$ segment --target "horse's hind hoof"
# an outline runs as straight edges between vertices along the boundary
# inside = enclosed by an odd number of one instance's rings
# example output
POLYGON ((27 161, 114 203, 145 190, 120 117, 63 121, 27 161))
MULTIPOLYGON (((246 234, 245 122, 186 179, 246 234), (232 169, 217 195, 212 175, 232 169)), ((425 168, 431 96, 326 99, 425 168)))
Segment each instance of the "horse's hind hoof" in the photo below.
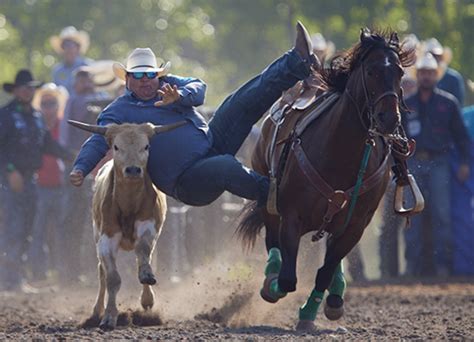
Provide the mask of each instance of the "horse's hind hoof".
POLYGON ((274 273, 271 273, 266 276, 262 289, 260 291, 261 298, 270 303, 275 303, 281 298, 279 297, 275 297, 272 293, 270 287, 273 280, 278 279, 278 274, 274 273))
POLYGON ((330 320, 337 320, 341 318, 343 316, 344 312, 344 301, 341 297, 337 295, 331 294, 326 298, 326 302, 324 308, 324 312, 326 317, 330 320))
POLYGON ((303 332, 314 332, 317 330, 316 326, 312 320, 299 320, 296 326, 296 331, 303 332))

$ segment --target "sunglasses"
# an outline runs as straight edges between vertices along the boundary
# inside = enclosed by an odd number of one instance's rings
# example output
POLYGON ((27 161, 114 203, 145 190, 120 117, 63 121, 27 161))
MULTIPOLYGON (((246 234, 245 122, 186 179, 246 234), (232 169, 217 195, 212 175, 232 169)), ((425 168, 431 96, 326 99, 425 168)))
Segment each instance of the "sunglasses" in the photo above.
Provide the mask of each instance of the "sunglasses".
POLYGON ((134 79, 139 80, 143 78, 145 76, 149 79, 153 79, 157 77, 158 75, 158 73, 156 72, 129 72, 128 74, 132 76, 134 79))

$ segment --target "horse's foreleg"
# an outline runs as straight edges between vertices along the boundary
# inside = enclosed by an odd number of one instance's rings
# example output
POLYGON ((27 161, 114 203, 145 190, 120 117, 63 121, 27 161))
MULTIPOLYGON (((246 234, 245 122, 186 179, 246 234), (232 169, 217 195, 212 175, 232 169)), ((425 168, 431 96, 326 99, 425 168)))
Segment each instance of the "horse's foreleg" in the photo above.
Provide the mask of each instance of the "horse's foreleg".
POLYGON ((325 312, 327 317, 332 320, 339 319, 343 313, 343 296, 346 285, 343 272, 342 260, 358 242, 362 236, 363 228, 359 230, 351 230, 351 234, 346 234, 336 240, 328 241, 325 259, 323 266, 318 270, 314 288, 306 302, 300 309, 299 314, 299 321, 297 329, 302 330, 313 330, 315 327, 313 322, 315 319, 326 290, 329 289, 330 294, 326 300, 326 305, 325 312))

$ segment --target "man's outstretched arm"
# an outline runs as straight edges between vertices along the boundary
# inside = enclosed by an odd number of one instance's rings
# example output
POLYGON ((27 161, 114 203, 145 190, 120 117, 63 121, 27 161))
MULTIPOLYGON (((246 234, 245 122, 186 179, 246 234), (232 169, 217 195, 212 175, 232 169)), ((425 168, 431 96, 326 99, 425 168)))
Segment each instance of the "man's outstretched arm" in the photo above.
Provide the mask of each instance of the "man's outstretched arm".
MULTIPOLYGON (((109 148, 104 136, 98 134, 94 134, 83 144, 79 153, 74 163, 73 168, 70 174, 70 182, 75 186, 81 186, 85 177, 93 170, 106 154, 109 148)), ((114 123, 120 124, 121 123, 112 112, 109 106, 100 114, 96 124, 104 126, 114 123)))
POLYGON ((207 87, 205 83, 199 79, 195 78, 187 77, 183 77, 171 75, 163 77, 163 82, 169 84, 172 88, 176 87, 178 93, 181 97, 176 101, 180 104, 184 106, 196 107, 204 104, 205 94, 207 87))

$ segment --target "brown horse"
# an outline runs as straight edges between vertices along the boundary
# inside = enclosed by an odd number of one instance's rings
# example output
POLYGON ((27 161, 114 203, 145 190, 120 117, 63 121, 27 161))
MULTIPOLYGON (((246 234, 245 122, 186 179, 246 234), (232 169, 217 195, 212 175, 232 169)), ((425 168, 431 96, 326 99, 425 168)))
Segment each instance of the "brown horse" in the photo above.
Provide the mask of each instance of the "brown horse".
MULTIPOLYGON (((256 203, 251 203, 245 210, 237 231, 245 243, 251 247, 264 224, 266 229, 266 246, 269 256, 265 272, 266 278, 260 295, 267 301, 274 302, 297 289, 296 264, 300 237, 313 230, 329 234, 324 264, 318 271, 314 288, 308 300, 300 309, 297 329, 314 329, 314 320, 325 291, 330 290, 326 302, 325 312, 329 319, 339 319, 343 313, 343 295, 345 284, 341 262, 361 238, 364 230, 370 221, 387 187, 390 167, 387 159, 390 153, 391 141, 398 135, 400 123, 400 108, 403 104, 400 83, 404 67, 414 63, 414 51, 403 49, 395 32, 371 32, 365 28, 360 34, 360 42, 332 59, 330 67, 322 71, 321 77, 326 90, 339 93, 340 97, 333 106, 298 134, 293 133, 288 140, 287 157, 284 170, 279 173, 278 208, 280 216, 270 214, 266 208, 257 207, 256 203), (350 198, 361 168, 361 161, 369 143, 373 146, 367 165, 364 181, 352 215, 348 215, 350 198)), ((273 122, 267 118, 263 125, 262 134, 254 152, 252 163, 255 170, 263 174, 269 174, 270 168, 268 154, 275 128, 273 122)), ((293 127, 297 127, 294 118, 298 116, 287 112, 285 120, 293 127)))

